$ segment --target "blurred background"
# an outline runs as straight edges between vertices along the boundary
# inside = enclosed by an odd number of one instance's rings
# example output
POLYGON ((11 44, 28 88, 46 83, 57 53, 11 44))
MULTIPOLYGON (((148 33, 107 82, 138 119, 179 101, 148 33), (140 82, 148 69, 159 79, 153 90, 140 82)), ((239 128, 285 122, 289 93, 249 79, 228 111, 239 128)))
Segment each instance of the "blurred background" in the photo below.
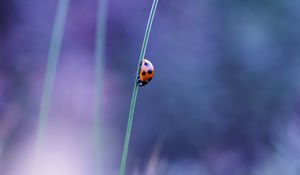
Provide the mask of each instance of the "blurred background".
MULTIPOLYGON (((233 0, 229 1, 213 0, 168 1, 160 0, 147 47, 146 57, 155 65, 155 77, 147 86, 140 88, 138 96, 127 162, 127 174, 140 175, 300 175, 300 77, 300 0, 233 0)), ((103 113, 100 124, 101 136, 101 163, 95 161, 95 140, 94 136, 96 72, 95 67, 95 44, 97 16, 97 0, 71 0, 67 15, 61 52, 59 58, 47 123, 45 128, 43 154, 37 161, 38 175, 96 175, 97 168, 101 167, 101 174, 110 175, 118 174, 122 151, 137 63, 152 1, 127 0, 121 1, 109 0, 107 21, 105 69, 104 78, 103 113)), ((32 165, 34 155, 40 108, 50 42, 58 0, 12 0, 0 2, 0 175, 33 175, 32 165)))

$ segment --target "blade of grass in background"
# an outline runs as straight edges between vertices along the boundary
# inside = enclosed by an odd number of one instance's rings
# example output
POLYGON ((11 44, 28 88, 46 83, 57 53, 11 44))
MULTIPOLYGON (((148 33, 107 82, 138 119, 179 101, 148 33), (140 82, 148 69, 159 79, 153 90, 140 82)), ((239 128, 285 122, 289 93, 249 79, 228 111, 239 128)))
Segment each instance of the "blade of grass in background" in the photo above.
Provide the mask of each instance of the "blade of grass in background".
POLYGON ((104 104, 103 99, 103 90, 104 84, 103 86, 104 78, 104 60, 105 56, 106 24, 107 18, 108 0, 99 0, 98 2, 97 21, 96 46, 95 50, 96 50, 95 56, 96 62, 96 82, 97 86, 96 91, 96 98, 95 117, 94 130, 96 157, 96 174, 102 174, 101 171, 102 165, 101 156, 101 152, 102 146, 101 141, 103 128, 101 126, 101 117, 103 117, 103 108, 104 104))
POLYGON ((39 152, 43 143, 43 139, 48 115, 49 109, 51 102, 52 91, 56 73, 58 59, 60 54, 61 46, 64 30, 66 18, 69 6, 69 4, 70 0, 59 0, 57 9, 52 33, 51 38, 49 50, 47 64, 46 73, 43 86, 42 96, 40 109, 39 116, 38 128, 37 132, 36 145, 37 152, 39 152))
MULTIPOLYGON (((125 138, 123 151, 121 160, 121 164, 120 168, 119 175, 124 175, 125 173, 126 167, 126 163, 128 150, 130 139, 131 132, 134 114, 136 102, 138 91, 138 84, 136 83, 137 79, 135 79, 135 83, 134 85, 132 97, 131 102, 129 115, 126 133, 125 138)), ((145 54, 149 37, 149 36, 155 13, 158 2, 158 0, 154 0, 152 6, 149 17, 145 33, 142 47, 140 55, 138 62, 136 75, 138 75, 138 74, 140 70, 140 65, 142 61, 142 60, 145 56, 145 54)))

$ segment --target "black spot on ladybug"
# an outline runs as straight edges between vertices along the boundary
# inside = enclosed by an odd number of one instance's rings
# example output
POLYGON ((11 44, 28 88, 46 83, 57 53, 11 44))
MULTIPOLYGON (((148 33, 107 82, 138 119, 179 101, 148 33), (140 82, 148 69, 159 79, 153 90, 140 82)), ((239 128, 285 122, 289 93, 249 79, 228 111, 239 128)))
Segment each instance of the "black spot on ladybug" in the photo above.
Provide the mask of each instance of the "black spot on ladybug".
POLYGON ((144 72, 143 70, 142 75, 145 76, 146 74, 145 70, 144 72))
POLYGON ((150 69, 146 72, 148 72, 148 74, 152 74, 153 71, 150 69))
POLYGON ((151 78, 149 78, 148 81, 149 82, 153 79, 151 78))
POLYGON ((145 62, 144 65, 147 66, 148 66, 148 63, 145 62))

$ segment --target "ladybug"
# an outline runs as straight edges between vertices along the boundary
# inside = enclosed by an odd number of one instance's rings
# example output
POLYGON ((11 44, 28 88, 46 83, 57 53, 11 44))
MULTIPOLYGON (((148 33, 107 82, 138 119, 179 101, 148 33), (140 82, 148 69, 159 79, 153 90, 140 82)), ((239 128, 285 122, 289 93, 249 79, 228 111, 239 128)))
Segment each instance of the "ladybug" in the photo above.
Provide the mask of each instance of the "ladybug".
POLYGON ((148 60, 147 59, 143 59, 141 64, 140 71, 138 77, 137 82, 139 86, 144 86, 151 81, 154 75, 154 67, 152 63, 148 60))

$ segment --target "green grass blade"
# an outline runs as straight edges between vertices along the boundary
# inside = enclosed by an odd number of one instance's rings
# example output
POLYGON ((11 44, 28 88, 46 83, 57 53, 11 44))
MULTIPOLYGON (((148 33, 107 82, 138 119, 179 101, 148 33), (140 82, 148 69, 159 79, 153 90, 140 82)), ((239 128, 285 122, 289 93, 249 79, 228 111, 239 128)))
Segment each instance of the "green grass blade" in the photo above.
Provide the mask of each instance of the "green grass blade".
MULTIPOLYGON (((125 173, 126 167, 126 163, 130 138, 133 120, 135 108, 137 97, 139 86, 138 88, 137 82, 136 84, 137 79, 135 79, 135 83, 134 85, 132 97, 131 102, 129 115, 126 133, 125 138, 123 151, 121 160, 121 164, 120 168, 119 175, 124 175, 125 173)), ((138 75, 138 74, 140 70, 140 65, 142 61, 142 60, 145 56, 145 54, 149 37, 149 36, 155 13, 158 2, 158 0, 154 0, 152 6, 149 17, 145 33, 142 47, 138 63, 136 75, 138 75)))
POLYGON ((46 73, 44 82, 43 87, 41 103, 39 115, 39 119, 38 126, 36 142, 36 148, 39 152, 39 150, 43 142, 44 132, 46 126, 49 109, 50 106, 53 87, 56 73, 58 59, 60 54, 61 46, 67 14, 70 0, 60 0, 58 3, 53 29, 51 37, 47 63, 46 73))
POLYGON ((94 130, 95 134, 94 134, 96 146, 96 160, 97 166, 96 174, 101 174, 102 161, 101 160, 101 137, 102 139, 101 134, 103 130, 101 126, 101 116, 103 116, 103 93, 104 71, 104 62, 105 54, 106 28, 107 14, 108 4, 108 0, 99 0, 98 3, 97 25, 96 42, 95 46, 96 46, 95 50, 96 50, 95 56, 96 62, 96 82, 97 86, 96 93, 96 101, 94 130))

